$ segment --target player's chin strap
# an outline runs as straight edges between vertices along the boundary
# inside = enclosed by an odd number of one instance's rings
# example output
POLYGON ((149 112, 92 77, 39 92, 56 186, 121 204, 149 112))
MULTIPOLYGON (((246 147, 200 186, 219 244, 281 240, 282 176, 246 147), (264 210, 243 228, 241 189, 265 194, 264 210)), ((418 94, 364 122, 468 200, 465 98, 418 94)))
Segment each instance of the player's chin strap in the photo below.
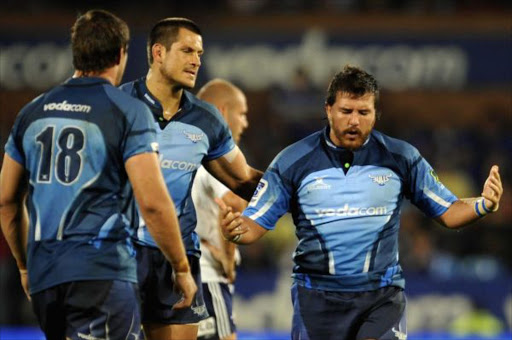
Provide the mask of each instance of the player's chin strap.
POLYGON ((486 207, 484 198, 482 198, 477 200, 476 200, 474 208, 476 213, 479 217, 483 217, 489 213, 490 213, 494 212, 498 210, 499 206, 497 204, 492 210, 486 207))

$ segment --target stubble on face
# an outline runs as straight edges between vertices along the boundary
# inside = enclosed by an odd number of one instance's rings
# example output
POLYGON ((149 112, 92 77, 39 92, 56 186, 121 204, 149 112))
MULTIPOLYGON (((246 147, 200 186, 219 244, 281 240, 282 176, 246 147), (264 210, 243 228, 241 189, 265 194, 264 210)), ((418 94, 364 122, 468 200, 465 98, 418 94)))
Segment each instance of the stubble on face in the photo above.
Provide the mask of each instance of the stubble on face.
POLYGON ((160 67, 160 72, 164 78, 168 81, 173 88, 180 89, 192 89, 195 85, 198 73, 201 63, 200 59, 203 52, 202 41, 202 37, 195 33, 184 28, 180 28, 176 41, 172 43, 168 50, 166 50, 164 61, 160 67))
POLYGON ((338 92, 335 103, 331 106, 327 105, 326 110, 330 127, 330 137, 333 143, 337 146, 351 150, 355 150, 361 147, 367 140, 375 124, 376 118, 374 99, 374 95, 370 93, 362 96, 355 96, 351 94, 338 92))

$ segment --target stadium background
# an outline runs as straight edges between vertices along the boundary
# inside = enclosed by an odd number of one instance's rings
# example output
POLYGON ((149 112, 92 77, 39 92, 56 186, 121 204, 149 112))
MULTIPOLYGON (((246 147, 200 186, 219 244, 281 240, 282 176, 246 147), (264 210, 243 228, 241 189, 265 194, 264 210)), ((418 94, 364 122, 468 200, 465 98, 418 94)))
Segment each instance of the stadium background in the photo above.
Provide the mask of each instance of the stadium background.
MULTIPOLYGON (((509 1, 405 0, 219 0, 155 1, 144 4, 137 1, 88 1, 86 5, 72 5, 66 1, 3 0, 0 13, 0 140, 2 150, 15 117, 21 107, 40 93, 70 76, 72 71, 69 43, 69 29, 79 12, 92 8, 109 9, 127 21, 133 33, 125 82, 146 74, 145 38, 150 28, 158 20, 167 16, 184 16, 194 20, 202 27, 205 52, 196 90, 209 79, 220 77, 233 81, 248 94, 250 126, 242 140, 241 146, 252 166, 264 169, 283 147, 324 126, 323 99, 330 77, 346 63, 360 65, 375 74, 382 87, 382 118, 375 127, 385 133, 412 142, 433 165, 442 181, 459 196, 474 196, 479 194, 491 164, 499 164, 505 191, 499 214, 489 216, 468 229, 456 232, 446 230, 421 215, 415 207, 405 206, 403 210, 401 237, 401 261, 407 280, 409 338, 511 339, 512 318, 512 5, 509 1)), ((289 291, 292 253, 295 243, 294 228, 287 215, 276 230, 254 245, 241 247, 243 261, 238 273, 235 306, 238 324, 244 339, 276 338, 287 337, 291 315, 289 291)), ((24 299, 15 265, 4 240, 0 235, 0 339, 34 337, 36 333, 19 333, 20 327, 33 327, 36 323, 28 302, 24 299)))

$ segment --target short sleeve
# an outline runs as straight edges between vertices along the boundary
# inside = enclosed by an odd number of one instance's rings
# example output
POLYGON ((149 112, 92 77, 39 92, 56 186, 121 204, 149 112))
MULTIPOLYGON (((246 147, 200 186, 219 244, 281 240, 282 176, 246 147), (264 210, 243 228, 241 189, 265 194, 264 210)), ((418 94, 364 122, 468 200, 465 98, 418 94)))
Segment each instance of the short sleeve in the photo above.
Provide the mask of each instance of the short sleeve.
POLYGON ((20 128, 21 114, 19 114, 16 119, 7 141, 4 148, 6 153, 14 160, 20 164, 24 166, 25 164, 25 156, 24 152, 22 148, 22 137, 20 134, 20 128))
POLYGON ((243 215, 247 216, 266 229, 273 230, 279 218, 288 212, 290 206, 291 190, 291 185, 280 173, 278 165, 275 160, 267 170, 258 184, 251 200, 243 215))
POLYGON ((410 198, 412 203, 425 213, 429 217, 434 218, 439 216, 446 212, 453 202, 457 201, 458 199, 452 192, 443 185, 432 167, 423 157, 419 157, 411 166, 409 187, 411 194, 410 198))
POLYGON ((128 130, 126 133, 126 138, 123 150, 123 159, 126 163, 127 159, 137 154, 149 152, 158 152, 158 144, 156 138, 156 133, 152 115, 149 109, 146 105, 141 102, 137 106, 138 112, 129 116, 128 130))
POLYGON ((214 122, 218 125, 214 128, 215 134, 214 136, 215 140, 210 143, 210 149, 208 150, 208 154, 203 161, 208 161, 216 159, 226 154, 235 148, 235 144, 230 130, 227 124, 218 113, 214 122))

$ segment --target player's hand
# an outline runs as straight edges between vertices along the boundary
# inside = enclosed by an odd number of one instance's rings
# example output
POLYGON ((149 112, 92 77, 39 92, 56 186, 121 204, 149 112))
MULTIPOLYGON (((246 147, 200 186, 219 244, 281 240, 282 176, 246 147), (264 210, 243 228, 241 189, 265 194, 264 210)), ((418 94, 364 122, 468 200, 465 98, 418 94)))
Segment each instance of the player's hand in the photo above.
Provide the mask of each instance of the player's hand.
POLYGON ((497 211, 499 208, 499 204, 503 191, 502 183, 499 172, 499 167, 496 165, 492 165, 489 175, 485 182, 483 189, 482 194, 481 194, 484 199, 484 203, 486 208, 493 212, 497 211))
POLYGON ((230 283, 233 283, 235 279, 235 263, 234 259, 230 260, 227 254, 221 249, 215 246, 206 240, 201 239, 201 246, 205 246, 210 252, 213 258, 221 264, 224 274, 230 283))
POLYGON ((20 277, 22 286, 28 300, 31 301, 31 297, 29 292, 29 288, 28 273, 26 269, 19 269, 20 277))
POLYGON ((219 198, 215 198, 215 202, 219 205, 219 213, 221 232, 224 238, 228 240, 236 243, 240 239, 242 234, 247 233, 248 229, 242 225, 243 220, 240 212, 233 212, 233 209, 229 206, 227 206, 223 200, 219 198))
POLYGON ((173 305, 173 309, 179 309, 189 307, 192 303, 194 297, 197 291, 197 287, 193 278, 190 271, 185 272, 181 272, 173 273, 174 283, 175 281, 175 286, 182 294, 182 299, 177 302, 177 303, 173 305))

